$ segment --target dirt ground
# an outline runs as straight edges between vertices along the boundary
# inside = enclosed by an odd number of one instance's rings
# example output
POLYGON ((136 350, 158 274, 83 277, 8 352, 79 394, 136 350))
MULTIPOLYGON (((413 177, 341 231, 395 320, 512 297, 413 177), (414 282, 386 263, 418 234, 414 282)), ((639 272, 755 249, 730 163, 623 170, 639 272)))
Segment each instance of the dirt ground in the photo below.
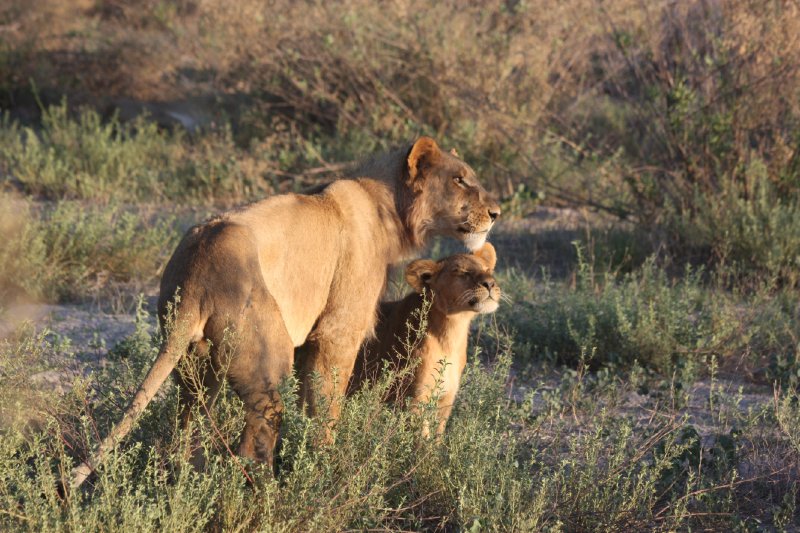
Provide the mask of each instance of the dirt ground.
MULTIPOLYGON (((106 313, 91 304, 23 304, 9 308, 0 321, 0 336, 7 336, 26 324, 33 324, 38 330, 47 329, 49 338, 66 346, 59 370, 48 370, 32 375, 33 381, 54 392, 65 392, 74 378, 89 376, 93 371, 113 363, 108 357, 108 351, 135 331, 135 314, 106 313)), ((713 380, 705 378, 694 383, 688 393, 687 405, 667 410, 677 417, 688 416, 687 423, 692 424, 704 440, 704 447, 713 445, 712 436, 730 430, 725 421, 711 415, 708 404, 711 398, 727 402, 726 409, 740 410, 744 415, 749 411, 756 412, 773 402, 773 390, 768 386, 755 384, 728 374, 713 380)), ((531 407, 535 413, 545 408, 545 396, 558 390, 560 377, 556 375, 544 375, 522 379, 514 371, 508 385, 509 396, 520 402, 524 401, 527 392, 536 389, 531 407)), ((657 413, 664 413, 664 407, 657 395, 645 395, 630 391, 612 408, 621 415, 630 416, 644 424, 657 413)), ((151 315, 149 327, 152 331, 155 327, 154 298, 147 303, 151 315)))

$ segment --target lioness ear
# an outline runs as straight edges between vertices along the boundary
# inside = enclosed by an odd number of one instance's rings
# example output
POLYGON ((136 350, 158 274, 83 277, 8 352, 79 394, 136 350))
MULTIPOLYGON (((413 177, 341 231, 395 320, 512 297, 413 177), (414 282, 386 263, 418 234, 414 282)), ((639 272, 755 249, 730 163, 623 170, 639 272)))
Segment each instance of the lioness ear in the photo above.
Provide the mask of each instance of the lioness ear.
POLYGON ((419 181, 422 177, 423 170, 436 162, 441 157, 441 150, 435 141, 429 137, 423 136, 418 139, 411 148, 407 158, 408 184, 413 185, 419 181))
POLYGON ((460 157, 456 149, 451 147, 450 154, 456 157, 460 158, 460 157))
POLYGON ((436 261, 430 260, 416 260, 409 263, 406 269, 405 276, 408 283, 417 293, 421 293, 435 273, 439 270, 440 266, 436 261))
POLYGON ((487 242, 481 248, 472 254, 479 258, 486 264, 490 271, 494 270, 496 263, 497 257, 495 249, 491 243, 487 242))

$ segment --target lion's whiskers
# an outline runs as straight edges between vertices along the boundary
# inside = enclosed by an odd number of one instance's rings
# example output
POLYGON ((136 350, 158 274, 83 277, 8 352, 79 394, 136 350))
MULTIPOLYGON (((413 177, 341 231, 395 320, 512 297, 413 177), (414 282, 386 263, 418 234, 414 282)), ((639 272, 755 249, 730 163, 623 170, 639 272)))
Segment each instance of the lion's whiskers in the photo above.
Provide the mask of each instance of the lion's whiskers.
POLYGON ((439 218, 440 221, 445 221, 450 223, 454 222, 458 225, 466 224, 469 222, 468 218, 464 218, 463 216, 457 215, 445 215, 439 218))
POLYGON ((457 305, 462 305, 468 303, 470 299, 471 299, 477 295, 477 289, 467 289, 456 299, 457 305))

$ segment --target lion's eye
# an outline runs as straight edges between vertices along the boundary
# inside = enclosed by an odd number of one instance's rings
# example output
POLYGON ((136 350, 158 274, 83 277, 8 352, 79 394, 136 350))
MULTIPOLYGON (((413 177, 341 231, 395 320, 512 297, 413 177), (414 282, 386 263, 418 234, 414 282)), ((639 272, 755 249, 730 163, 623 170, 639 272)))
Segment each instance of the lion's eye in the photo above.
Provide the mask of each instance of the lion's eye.
POLYGON ((466 184, 463 177, 461 176, 454 176, 453 179, 454 183, 457 185, 462 187, 466 185, 466 184))

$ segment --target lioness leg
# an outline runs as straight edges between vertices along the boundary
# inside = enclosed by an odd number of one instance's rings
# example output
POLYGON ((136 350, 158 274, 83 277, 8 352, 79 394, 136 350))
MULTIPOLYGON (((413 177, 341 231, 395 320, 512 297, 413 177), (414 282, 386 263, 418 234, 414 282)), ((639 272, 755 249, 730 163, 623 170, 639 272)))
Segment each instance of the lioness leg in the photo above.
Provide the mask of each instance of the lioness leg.
MULTIPOLYGON (((440 436, 444 432, 447 421, 452 411, 459 387, 464 365, 457 365, 447 362, 443 369, 439 361, 433 366, 430 361, 423 361, 418 369, 412 402, 416 406, 427 403, 433 395, 438 395, 437 404, 437 423, 436 434, 440 436)), ((430 429, 427 421, 423 424, 422 435, 427 438, 430 434, 430 429)))
POLYGON ((227 375, 233 389, 245 404, 245 425, 238 450, 240 455, 261 462, 273 465, 273 455, 282 415, 283 407, 277 387, 283 379, 291 373, 294 357, 294 347, 277 306, 271 295, 265 289, 252 297, 244 311, 242 319, 236 326, 235 355, 230 359, 227 375))
MULTIPOLYGON (((361 337, 352 336, 348 338, 343 336, 334 340, 315 338, 303 346, 299 372, 301 381, 300 388, 301 400, 305 405, 308 412, 312 417, 320 414, 320 400, 327 402, 328 406, 327 416, 332 422, 338 419, 341 407, 341 399, 345 394, 355 363, 356 357, 361 341, 361 337), (315 390, 311 377, 316 372, 319 376, 319 388, 315 390)), ((330 427, 325 437, 330 441, 330 427)))
MULTIPOLYGON (((446 391, 439 399, 437 416, 438 424, 436 434, 441 435, 443 434, 448 420, 453 408, 457 392, 456 390, 446 391)), ((423 430, 423 435, 427 437, 429 435, 423 430)))
POLYGON ((193 345, 190 350, 193 356, 190 360, 176 368, 172 375, 179 389, 180 420, 182 429, 186 429, 193 419, 193 409, 202 397, 205 404, 210 407, 213 403, 219 391, 221 381, 211 367, 210 360, 210 349, 207 341, 201 341, 193 345))

